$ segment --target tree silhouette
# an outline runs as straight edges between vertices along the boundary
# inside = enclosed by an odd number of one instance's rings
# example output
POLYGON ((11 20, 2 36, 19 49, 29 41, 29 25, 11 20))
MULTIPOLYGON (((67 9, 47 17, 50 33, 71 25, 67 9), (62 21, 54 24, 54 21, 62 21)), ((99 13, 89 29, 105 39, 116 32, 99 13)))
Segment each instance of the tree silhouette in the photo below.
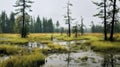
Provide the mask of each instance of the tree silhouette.
POLYGON ((80 29, 81 31, 81 35, 85 34, 84 33, 84 29, 83 26, 84 28, 83 19, 81 16, 81 25, 80 29))
POLYGON ((70 7, 74 5, 73 4, 69 2, 71 1, 68 0, 67 7, 67 16, 64 16, 64 19, 65 17, 68 25, 68 31, 67 31, 69 38, 71 35, 71 20, 75 20, 73 19, 72 18, 70 15, 71 14, 70 7))
POLYGON ((104 40, 107 40, 107 24, 106 17, 107 19, 106 14, 106 0, 104 0, 104 40))
POLYGON ((56 22, 57 32, 59 32, 59 29, 58 28, 60 24, 59 25, 59 21, 56 22))
POLYGON ((115 20, 116 8, 116 0, 112 1, 114 2, 113 7, 113 12, 112 23, 110 36, 110 40, 113 41, 114 28, 115 20))
POLYGON ((26 27, 25 23, 25 19, 26 15, 28 15, 27 11, 25 10, 29 9, 29 11, 33 11, 30 9, 31 5, 29 5, 33 3, 33 1, 27 0, 17 0, 14 6, 14 7, 18 8, 16 10, 16 14, 22 14, 22 18, 23 16, 22 21, 22 26, 21 37, 24 38, 26 37, 28 32, 27 32, 25 28, 26 28, 25 25, 26 27))

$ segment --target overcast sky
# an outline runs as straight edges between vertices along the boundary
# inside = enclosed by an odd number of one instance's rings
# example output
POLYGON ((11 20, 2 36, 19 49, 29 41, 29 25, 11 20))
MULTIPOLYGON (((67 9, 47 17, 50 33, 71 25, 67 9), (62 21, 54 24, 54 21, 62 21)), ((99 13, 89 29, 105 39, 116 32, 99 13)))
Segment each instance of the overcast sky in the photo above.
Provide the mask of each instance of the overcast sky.
MULTIPOLYGON (((30 14, 34 17, 35 17, 39 15, 41 19, 44 17, 48 18, 52 18, 55 23, 57 20, 60 21, 61 26, 66 26, 65 23, 64 17, 62 16, 66 15, 66 6, 67 0, 34 0, 34 4, 33 2, 32 7, 33 12, 30 14)), ((73 7, 71 7, 72 17, 77 19, 71 23, 74 24, 77 20, 80 24, 81 16, 84 18, 84 23, 87 27, 89 26, 91 21, 95 21, 93 22, 98 23, 101 21, 97 18, 94 18, 93 15, 94 14, 96 13, 96 6, 93 4, 92 4, 91 0, 70 0, 73 5, 73 7)), ((11 11, 15 12, 15 7, 11 6, 14 5, 16 0, 0 0, 0 14, 1 12, 1 11, 5 10, 7 14, 10 14, 11 11)))

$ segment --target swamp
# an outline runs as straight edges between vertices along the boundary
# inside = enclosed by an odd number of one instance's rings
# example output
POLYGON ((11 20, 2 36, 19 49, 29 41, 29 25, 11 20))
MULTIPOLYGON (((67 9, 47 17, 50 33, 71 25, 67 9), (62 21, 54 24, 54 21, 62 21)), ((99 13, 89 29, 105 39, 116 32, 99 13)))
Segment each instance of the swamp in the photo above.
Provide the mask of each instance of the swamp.
POLYGON ((0 0, 0 67, 120 67, 120 0, 0 0))

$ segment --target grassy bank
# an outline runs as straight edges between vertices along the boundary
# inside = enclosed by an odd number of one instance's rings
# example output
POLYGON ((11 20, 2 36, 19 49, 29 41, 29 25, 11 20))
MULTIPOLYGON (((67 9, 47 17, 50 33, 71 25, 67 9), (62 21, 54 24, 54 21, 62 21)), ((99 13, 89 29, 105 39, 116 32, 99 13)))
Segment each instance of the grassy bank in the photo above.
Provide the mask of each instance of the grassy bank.
MULTIPOLYGON (((78 38, 83 38, 83 39, 87 39, 87 41, 86 42, 88 42, 89 45, 91 46, 92 50, 96 51, 96 52, 103 52, 103 53, 106 53, 107 52, 107 53, 119 53, 120 52, 120 41, 119 40, 120 39, 120 34, 116 34, 114 36, 116 38, 116 41, 113 42, 110 42, 110 41, 104 41, 104 38, 102 34, 87 34, 78 38), (116 38, 117 37, 117 38, 116 38)), ((108 35, 108 36, 110 36, 108 35)))
POLYGON ((91 42, 91 48, 95 51, 100 52, 104 52, 107 53, 105 52, 110 53, 116 53, 120 52, 120 42, 112 42, 106 41, 108 42, 102 41, 94 41, 96 42, 91 42))
POLYGON ((0 67, 39 67, 40 65, 45 63, 45 57, 42 53, 38 52, 34 53, 33 53, 29 55, 15 56, 13 56, 8 59, 4 61, 0 64, 0 67))
POLYGON ((24 48, 14 45, 12 45, 0 44, 0 54, 1 56, 8 55, 15 55, 20 54, 21 51, 25 51, 22 53, 27 54, 27 50, 24 48))
POLYGON ((14 44, 23 45, 29 42, 36 42, 49 43, 51 40, 51 34, 28 34, 30 35, 26 38, 21 38, 19 34, 0 34, 0 44, 14 44))

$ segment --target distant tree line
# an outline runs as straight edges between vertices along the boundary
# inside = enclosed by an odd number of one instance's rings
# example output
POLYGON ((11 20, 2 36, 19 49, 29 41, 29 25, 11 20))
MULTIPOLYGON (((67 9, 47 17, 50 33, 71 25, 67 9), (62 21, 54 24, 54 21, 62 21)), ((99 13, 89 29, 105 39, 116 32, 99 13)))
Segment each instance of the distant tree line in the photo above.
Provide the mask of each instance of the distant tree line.
MULTIPOLYGON (((92 21, 91 23, 91 32, 94 33, 104 33, 104 26, 100 25, 95 25, 92 21)), ((116 22, 115 25, 114 32, 116 33, 120 33, 120 22, 116 22)), ((108 24, 107 28, 107 32, 110 33, 111 32, 111 28, 108 24)))
POLYGON ((14 28, 15 24, 15 17, 13 12, 11 13, 9 17, 7 15, 5 11, 3 11, 0 15, 0 32, 3 33, 14 33, 15 31, 15 26, 14 28))
POLYGON ((30 32, 33 33, 53 33, 54 31, 54 26, 53 21, 50 17, 50 19, 43 18, 42 21, 39 16, 38 16, 36 20, 32 18, 31 17, 31 22, 29 28, 30 32))
MULTIPOLYGON (((53 20, 51 18, 49 19, 43 17, 43 19, 40 19, 39 15, 37 18, 33 18, 28 16, 24 16, 26 17, 26 26, 25 27, 26 31, 28 31, 30 33, 49 33, 58 32, 58 30, 56 30, 54 24, 53 25, 53 20)), ((22 21, 22 16, 20 15, 16 17, 15 18, 15 13, 11 12, 10 16, 9 14, 8 16, 4 10, 0 15, 0 33, 21 33, 22 26, 22 22, 21 19, 22 21)), ((58 20, 57 23, 58 24, 59 24, 58 20)))

